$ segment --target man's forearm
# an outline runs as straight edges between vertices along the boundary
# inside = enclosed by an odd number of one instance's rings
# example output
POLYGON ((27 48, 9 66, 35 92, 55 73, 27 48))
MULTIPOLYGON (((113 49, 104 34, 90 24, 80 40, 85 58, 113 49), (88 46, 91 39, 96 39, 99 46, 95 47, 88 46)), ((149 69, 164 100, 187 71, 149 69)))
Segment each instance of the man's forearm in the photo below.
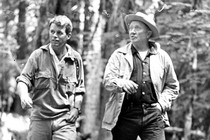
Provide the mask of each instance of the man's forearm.
POLYGON ((23 96, 27 94, 28 96, 28 86, 23 82, 18 82, 17 87, 17 92, 20 97, 23 96))
POLYGON ((81 110, 83 98, 83 95, 73 95, 75 96, 74 99, 74 103, 73 108, 76 108, 77 109, 79 114, 81 114, 81 110))
POLYGON ((83 95, 75 95, 74 100, 74 107, 81 109, 83 99, 83 95))
POLYGON ((21 101, 21 105, 23 109, 27 109, 32 108, 33 102, 29 95, 28 90, 28 86, 23 82, 18 82, 17 88, 17 92, 19 96, 21 101))

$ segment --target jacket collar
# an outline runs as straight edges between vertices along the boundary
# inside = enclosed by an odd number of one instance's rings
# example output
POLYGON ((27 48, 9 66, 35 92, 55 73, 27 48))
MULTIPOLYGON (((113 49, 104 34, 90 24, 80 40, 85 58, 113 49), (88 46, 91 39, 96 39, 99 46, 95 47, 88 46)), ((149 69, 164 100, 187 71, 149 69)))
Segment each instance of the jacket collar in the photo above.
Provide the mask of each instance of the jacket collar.
POLYGON ((133 57, 131 48, 132 44, 130 43, 126 45, 125 46, 118 49, 119 54, 120 53, 124 53, 122 54, 124 55, 126 60, 127 60, 129 65, 130 65, 131 69, 133 69, 133 57))
MULTIPOLYGON (((133 57, 131 48, 132 44, 130 43, 126 45, 125 46, 120 48, 117 50, 119 53, 123 53, 125 56, 125 58, 128 62, 132 70, 133 68, 133 57)), ((160 49, 160 44, 155 42, 150 42, 150 47, 151 45, 150 52, 150 53, 155 54, 159 53, 158 52, 159 47, 160 49)))
MULTIPOLYGON (((160 44, 156 42, 152 41, 150 41, 149 44, 150 46, 149 53, 153 54, 157 54, 159 49, 160 49, 160 44)), ((130 43, 128 44, 123 47, 119 48, 118 52, 119 51, 121 53, 126 54, 124 55, 128 54, 132 54, 131 47, 132 47, 132 43, 130 43)))

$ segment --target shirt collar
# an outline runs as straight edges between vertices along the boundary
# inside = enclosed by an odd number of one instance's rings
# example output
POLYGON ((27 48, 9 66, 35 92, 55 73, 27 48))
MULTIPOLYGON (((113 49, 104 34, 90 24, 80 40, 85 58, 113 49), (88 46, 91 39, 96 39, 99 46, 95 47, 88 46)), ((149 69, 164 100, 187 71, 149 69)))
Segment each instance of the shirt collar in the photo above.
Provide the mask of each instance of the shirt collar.
MULTIPOLYGON (((153 55, 157 54, 157 52, 155 48, 153 47, 155 46, 150 46, 149 51, 148 49, 148 54, 146 55, 153 55)), ((132 44, 131 46, 131 50, 133 55, 137 53, 138 53, 138 52, 134 46, 132 44)))
POLYGON ((51 44, 49 44, 49 51, 51 55, 56 55, 53 49, 52 48, 51 44))
MULTIPOLYGON (((67 49, 68 51, 64 57, 67 57, 73 59, 77 57, 74 55, 74 51, 71 47, 70 45, 66 44, 67 49)), ((54 50, 52 49, 51 44, 46 44, 48 45, 41 46, 40 48, 46 51, 49 51, 51 53, 49 54, 53 54, 51 55, 55 54, 54 50)))
MULTIPOLYGON (((149 53, 154 54, 154 55, 158 53, 158 51, 160 48, 160 44, 156 42, 152 41, 149 41, 149 47, 150 45, 149 53)), ((131 44, 133 43, 129 43, 125 45, 125 46, 118 49, 118 52, 125 54, 128 54, 126 53, 130 54, 129 53, 132 54, 132 49, 131 49, 133 45, 131 44)))

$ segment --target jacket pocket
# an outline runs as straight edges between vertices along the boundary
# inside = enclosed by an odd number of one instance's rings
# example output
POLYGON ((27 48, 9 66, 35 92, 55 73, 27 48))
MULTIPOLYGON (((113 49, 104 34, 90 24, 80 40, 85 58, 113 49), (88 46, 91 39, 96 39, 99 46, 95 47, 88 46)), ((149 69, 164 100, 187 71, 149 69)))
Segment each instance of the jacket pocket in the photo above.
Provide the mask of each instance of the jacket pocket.
POLYGON ((116 100, 116 96, 112 96, 110 100, 106 103, 105 108, 105 112, 104 116, 103 121, 110 124, 113 123, 113 122, 117 116, 117 114, 118 110, 117 112, 118 104, 116 100))
POLYGON ((112 123, 114 119, 114 115, 113 115, 115 111, 115 105, 112 105, 115 103, 111 102, 109 102, 106 104, 104 118, 104 122, 108 123, 112 123))

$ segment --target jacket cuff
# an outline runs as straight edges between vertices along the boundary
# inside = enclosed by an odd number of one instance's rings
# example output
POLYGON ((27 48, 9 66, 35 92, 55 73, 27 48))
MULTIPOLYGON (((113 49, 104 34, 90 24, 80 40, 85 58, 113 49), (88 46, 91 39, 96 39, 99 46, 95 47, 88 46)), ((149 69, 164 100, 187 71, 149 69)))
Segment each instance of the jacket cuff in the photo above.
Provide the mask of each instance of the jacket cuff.
POLYGON ((161 99, 160 99, 158 103, 160 104, 163 112, 165 112, 169 110, 170 108, 169 102, 168 104, 166 101, 165 101, 161 99))
POLYGON ((123 83, 124 79, 116 79, 114 82, 114 83, 116 87, 116 91, 119 92, 124 92, 123 87, 123 83))

